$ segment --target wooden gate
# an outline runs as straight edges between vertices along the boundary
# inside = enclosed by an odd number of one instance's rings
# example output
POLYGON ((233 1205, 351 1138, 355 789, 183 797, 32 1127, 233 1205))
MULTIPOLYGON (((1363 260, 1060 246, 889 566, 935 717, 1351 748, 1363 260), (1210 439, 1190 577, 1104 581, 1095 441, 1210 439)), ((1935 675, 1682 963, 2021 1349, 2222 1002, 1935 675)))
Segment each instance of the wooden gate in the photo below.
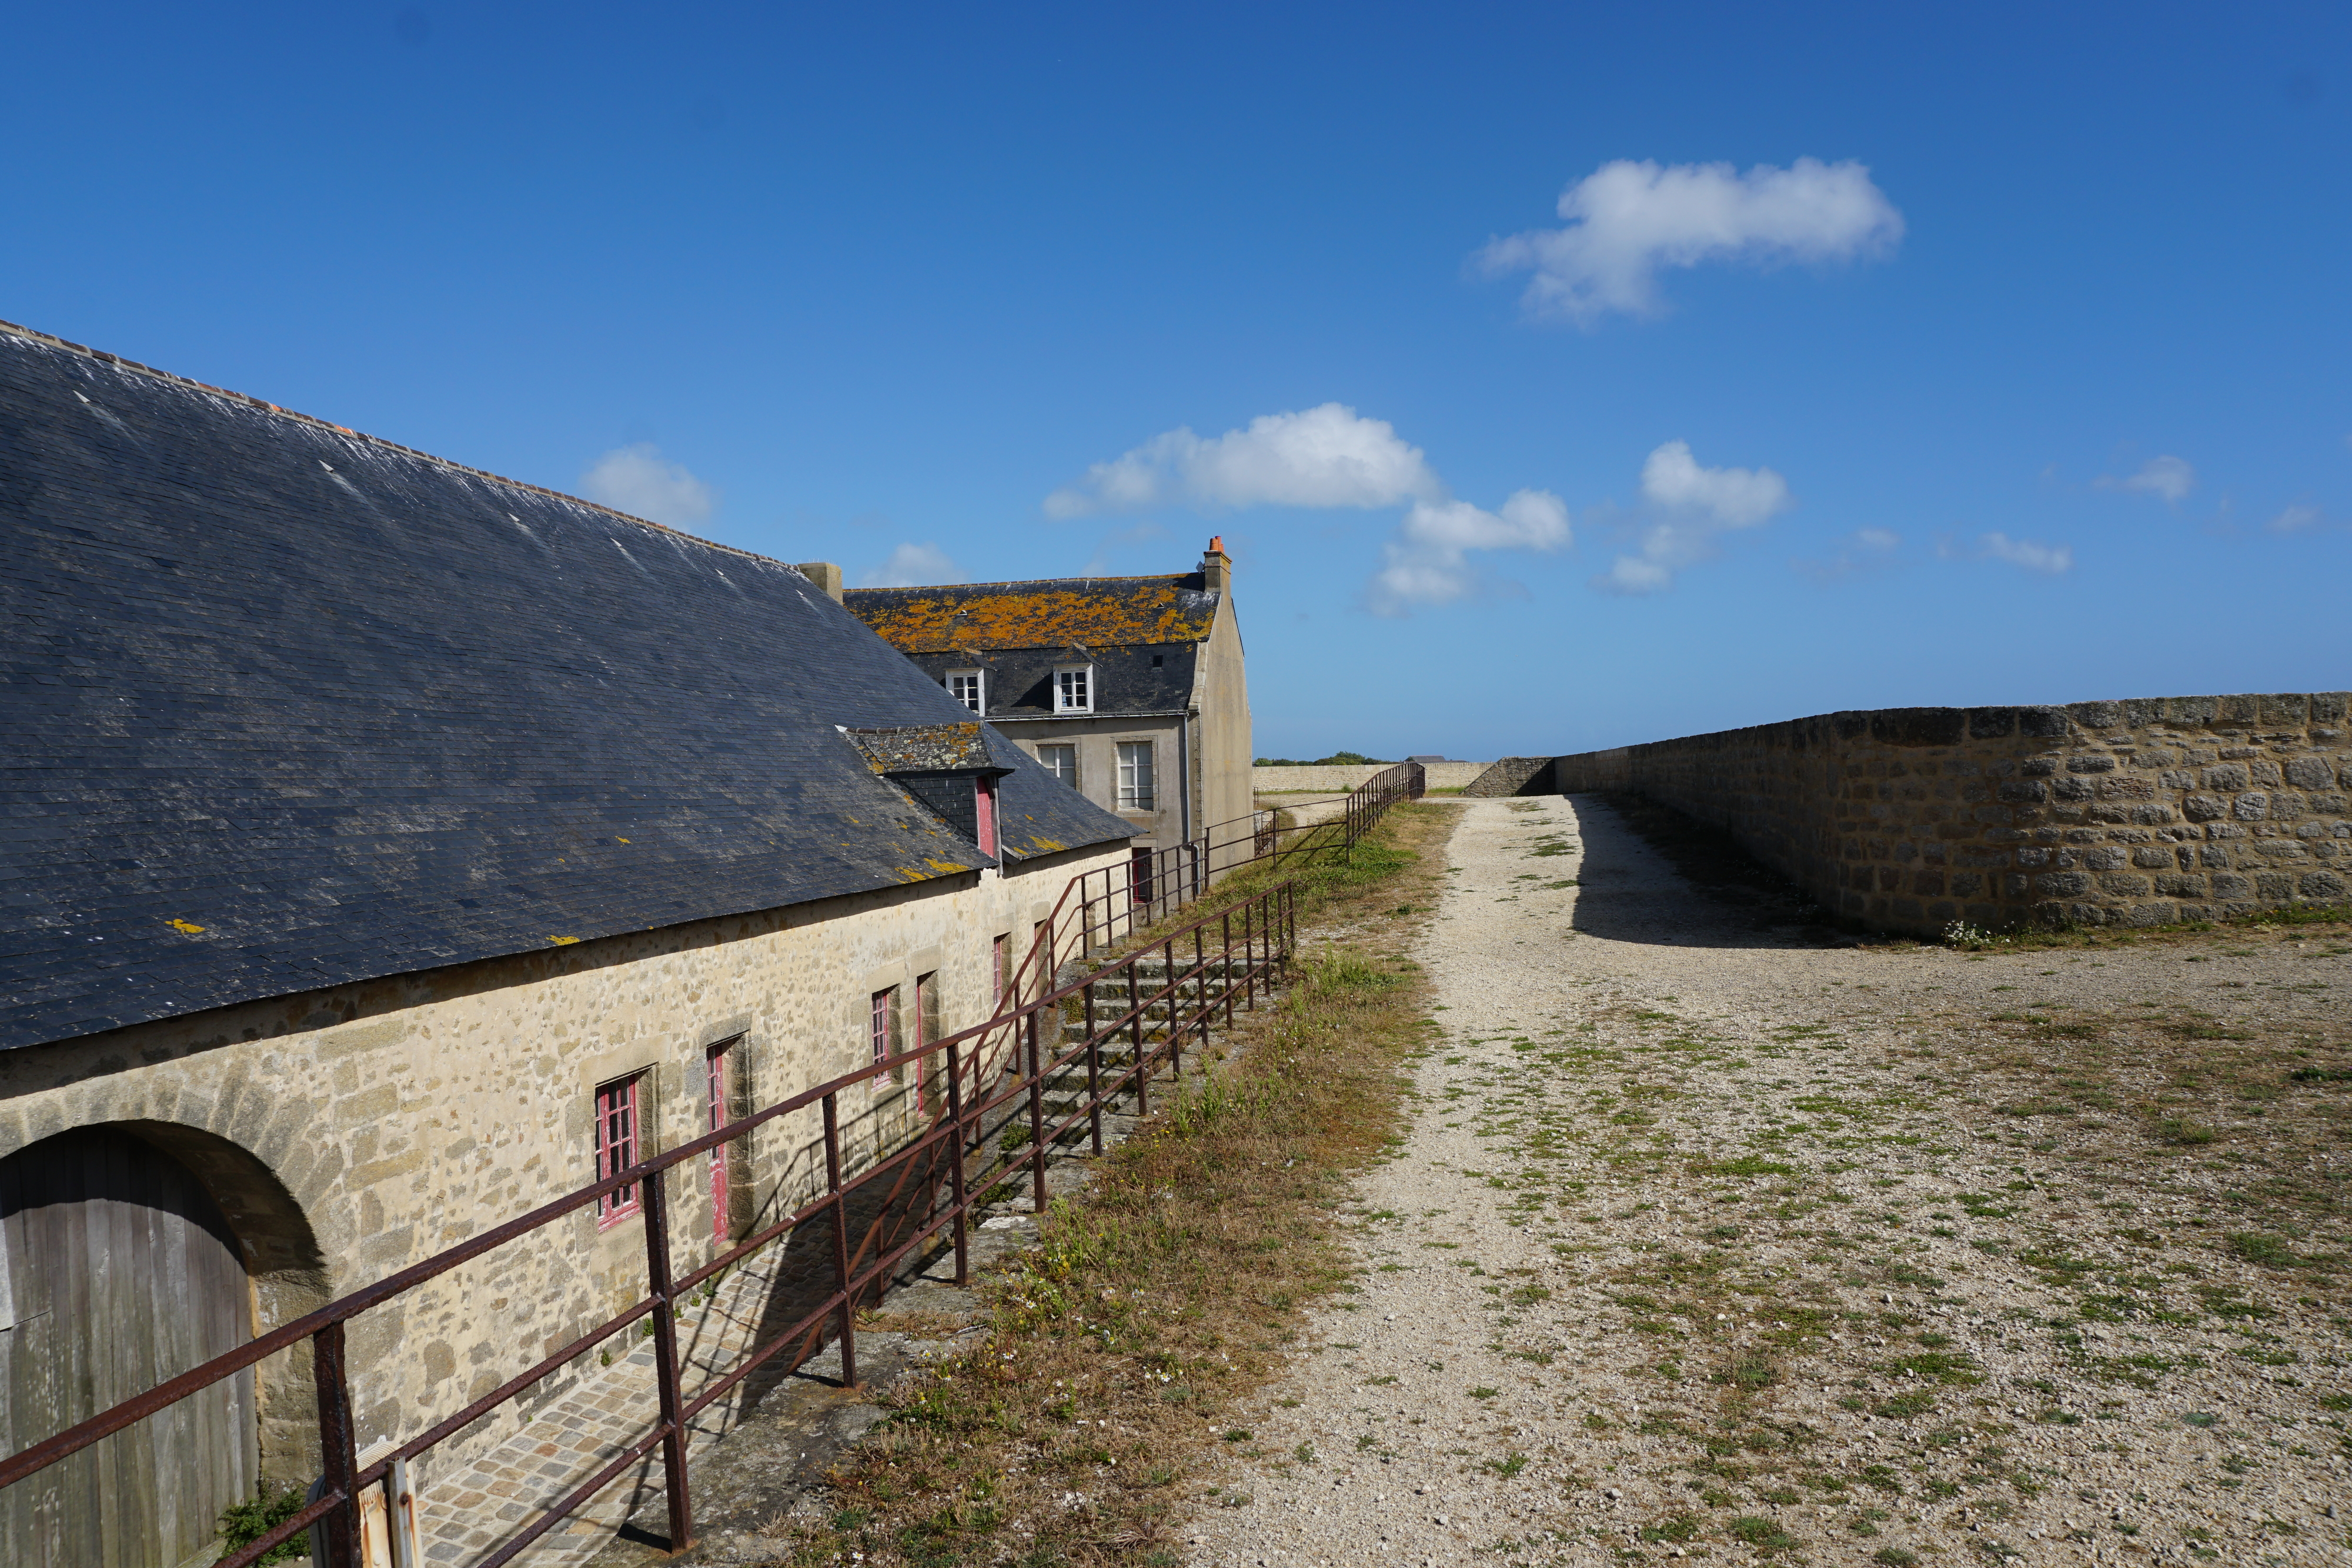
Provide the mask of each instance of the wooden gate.
MULTIPOLYGON (((16 1451, 247 1341, 252 1333, 253 1297, 234 1237, 217 1207, 187 1168, 141 1140, 110 1129, 57 1134, 0 1161, 0 1453, 16 1451)), ((248 1369, 0 1493, 0 1552, 11 1563, 50 1568, 101 1563, 133 1568, 175 1568, 215 1541, 221 1510, 254 1491, 257 1460, 252 1372, 248 1369)))

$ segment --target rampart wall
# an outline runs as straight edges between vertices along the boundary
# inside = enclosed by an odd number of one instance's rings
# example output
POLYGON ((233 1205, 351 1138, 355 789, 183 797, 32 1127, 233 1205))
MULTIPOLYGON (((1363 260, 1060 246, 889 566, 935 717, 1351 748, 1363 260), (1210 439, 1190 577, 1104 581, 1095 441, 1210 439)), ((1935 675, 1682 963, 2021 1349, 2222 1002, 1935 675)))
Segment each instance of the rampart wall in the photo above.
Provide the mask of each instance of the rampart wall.
POLYGON ((1550 757, 1506 757, 1486 767, 1462 792, 1468 797, 1498 797, 1555 793, 1550 757))
MULTIPOLYGON (((1381 763, 1360 765, 1322 765, 1258 766, 1250 769, 1252 786, 1256 792, 1319 791, 1348 793, 1394 764, 1381 763)), ((1477 762, 1446 762, 1425 765, 1427 788, 1460 788, 1473 782, 1486 771, 1489 764, 1477 762)))
POLYGON ((1838 914, 1885 929, 1933 936, 1956 920, 1995 930, 2030 924, 2142 925, 2241 915, 2302 902, 2337 903, 2352 895, 2352 747, 2345 733, 2352 695, 2337 694, 2172 697, 2027 707, 1917 708, 1843 713, 1555 758, 1553 779, 1561 793, 1612 789, 1638 793, 1723 829, 1838 914))

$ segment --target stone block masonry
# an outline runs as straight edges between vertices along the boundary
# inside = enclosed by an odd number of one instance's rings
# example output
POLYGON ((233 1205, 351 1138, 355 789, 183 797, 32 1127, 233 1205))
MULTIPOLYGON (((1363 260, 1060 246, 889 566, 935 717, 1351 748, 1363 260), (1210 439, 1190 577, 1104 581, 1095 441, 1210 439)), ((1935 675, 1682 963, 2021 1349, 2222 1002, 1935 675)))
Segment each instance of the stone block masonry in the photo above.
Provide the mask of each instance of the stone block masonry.
MULTIPOLYGON (((1357 764, 1261 765, 1251 768, 1250 785, 1256 792, 1270 793, 1289 791, 1344 794, 1357 789, 1393 763, 1357 764)), ((1477 762, 1443 762, 1425 765, 1426 785, 1432 789, 1467 787, 1487 770, 1488 764, 1477 762)))
POLYGON ((2026 707, 1916 708, 1848 712, 1555 758, 1552 774, 1561 794, 1608 789, 1638 793, 1724 830, 1839 915, 1889 931, 1934 936, 1956 920, 1993 930, 2038 924, 2140 925, 2240 915, 2300 904, 2341 904, 2352 894, 2352 747, 2346 736, 2352 695, 2341 693, 2171 697, 2026 707))
POLYGON ((1497 797, 1554 793, 1549 757, 1507 757, 1490 765, 1461 791, 1467 797, 1497 797))

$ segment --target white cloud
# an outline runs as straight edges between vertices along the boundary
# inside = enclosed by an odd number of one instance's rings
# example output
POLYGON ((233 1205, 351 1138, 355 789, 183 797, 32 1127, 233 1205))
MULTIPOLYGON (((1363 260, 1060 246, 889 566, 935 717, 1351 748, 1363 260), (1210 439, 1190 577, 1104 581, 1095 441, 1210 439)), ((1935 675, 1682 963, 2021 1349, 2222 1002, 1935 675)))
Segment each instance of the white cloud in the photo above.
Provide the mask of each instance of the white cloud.
POLYGON ((1900 543, 1900 536, 1890 530, 1866 527, 1849 535, 1828 559, 1792 559, 1791 566, 1800 573, 1823 584, 1836 582, 1883 567, 1900 543))
POLYGON ((1996 531, 1980 535, 1976 543, 1976 559, 1999 560, 2032 571, 2046 575, 2059 575, 2070 570, 2074 561, 2071 547, 2063 544, 2049 545, 2029 540, 2011 538, 2003 533, 1996 531))
POLYGON ((1563 192, 1557 207, 1568 228, 1532 231, 1490 241, 1474 258, 1488 274, 1532 270, 1523 304, 1532 315, 1566 319, 1588 326, 1611 310, 1643 317, 1663 309, 1654 275, 1661 268, 1719 260, 1765 266, 1790 262, 1825 262, 1879 255, 1892 249, 1906 231, 1903 218, 1859 162, 1800 159, 1789 169, 1759 164, 1742 176, 1727 162, 1664 166, 1653 162, 1612 161, 1563 192))
POLYGON ((717 502, 716 492, 685 467, 664 459, 654 444, 641 443, 610 450, 583 473, 579 486, 588 498, 634 516, 674 527, 699 522, 709 515, 717 502))
POLYGON ((1043 505, 1046 517, 1056 518, 1139 510, 1160 505, 1183 504, 1213 509, 1266 505, 1307 507, 1373 507, 1443 497, 1445 491, 1421 450, 1401 440, 1388 422, 1361 417, 1352 409, 1332 402, 1314 408, 1258 417, 1246 428, 1205 440, 1185 426, 1163 434, 1112 460, 1092 465, 1079 480, 1051 494, 1043 505))
POLYGON ((1600 591, 1619 594, 1652 594, 1671 587, 1675 571, 1712 556, 1719 534, 1757 526, 1796 504, 1784 478, 1770 468, 1708 468, 1699 464, 1685 441, 1664 443, 1650 454, 1643 465, 1641 486, 1649 520, 1639 531, 1636 553, 1619 555, 1609 570, 1589 580, 1600 591))
POLYGON ((1383 546, 1385 563, 1368 584, 1367 601, 1377 614, 1402 615, 1412 606, 1443 604, 1466 598, 1479 587, 1478 574, 1467 560, 1466 551, 1517 549, 1554 551, 1573 543, 1567 506, 1550 492, 1522 489, 1492 513, 1458 500, 1416 501, 1408 511, 1395 537, 1383 546))
POLYGON ((2286 507, 2264 526, 2270 531, 2283 533, 2299 532, 2323 524, 2326 518, 2321 508, 2308 504, 2297 503, 2286 507))
POLYGON ((2160 455, 2147 462, 2137 473, 2121 478, 2105 475, 2093 481, 2095 488, 2154 495, 2171 504, 2182 500, 2197 482, 2193 465, 2176 455, 2160 455))
POLYGON ((861 576, 860 587, 907 587, 964 582, 970 580, 961 568, 933 543, 901 542, 883 563, 861 576))
POLYGON ((1722 528, 1741 528, 1758 524, 1793 504, 1784 478, 1771 469, 1706 468, 1697 463, 1686 443, 1679 440, 1663 444, 1645 459, 1642 479, 1644 499, 1664 509, 1695 513, 1722 528))

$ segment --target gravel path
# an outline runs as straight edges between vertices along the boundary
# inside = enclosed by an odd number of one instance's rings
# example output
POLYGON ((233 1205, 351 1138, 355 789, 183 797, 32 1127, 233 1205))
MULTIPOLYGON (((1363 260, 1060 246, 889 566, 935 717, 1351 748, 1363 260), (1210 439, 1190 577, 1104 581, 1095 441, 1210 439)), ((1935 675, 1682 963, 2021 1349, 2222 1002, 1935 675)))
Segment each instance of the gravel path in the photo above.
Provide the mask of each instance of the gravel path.
POLYGON ((1228 1440, 1233 1459, 1187 1529, 1198 1564, 1711 1562, 2352 1562, 2344 1197, 2352 1165, 2352 950, 2339 937, 2233 932, 2066 950, 1969 954, 1903 945, 1854 947, 1821 930, 1767 928, 1696 894, 1601 802, 1582 798, 1467 802, 1449 852, 1448 890, 1417 954, 1432 971, 1444 1040, 1418 1061, 1408 1135, 1360 1185, 1350 1224, 1364 1271, 1316 1319, 1296 1371, 1228 1440))

